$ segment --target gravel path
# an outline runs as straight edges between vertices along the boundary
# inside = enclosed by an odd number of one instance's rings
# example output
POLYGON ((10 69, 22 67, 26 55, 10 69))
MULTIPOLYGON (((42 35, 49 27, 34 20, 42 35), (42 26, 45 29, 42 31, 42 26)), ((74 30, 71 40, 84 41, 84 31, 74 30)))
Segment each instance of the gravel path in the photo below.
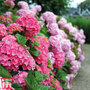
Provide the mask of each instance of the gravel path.
POLYGON ((86 57, 85 61, 82 62, 82 66, 79 71, 77 76, 75 78, 72 83, 72 88, 69 90, 90 90, 90 45, 85 44, 83 47, 85 57, 86 57))

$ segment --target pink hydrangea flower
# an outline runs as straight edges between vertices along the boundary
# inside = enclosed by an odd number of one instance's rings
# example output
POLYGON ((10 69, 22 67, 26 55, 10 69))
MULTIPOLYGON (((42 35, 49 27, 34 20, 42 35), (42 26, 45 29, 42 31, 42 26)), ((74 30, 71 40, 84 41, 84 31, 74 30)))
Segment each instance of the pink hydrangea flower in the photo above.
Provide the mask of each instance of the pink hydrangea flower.
POLYGON ((45 74, 50 75, 49 68, 48 69, 46 64, 41 64, 40 69, 41 67, 41 73, 45 74))
POLYGON ((24 1, 20 1, 19 0, 18 5, 21 9, 25 9, 28 10, 29 8, 28 3, 24 1))
POLYGON ((61 41, 62 45, 62 50, 65 52, 69 52, 67 51, 71 50, 71 44, 70 40, 66 39, 64 39, 61 41))
POLYGON ((63 30, 59 29, 58 36, 59 34, 62 38, 67 39, 67 35, 63 30))
POLYGON ((76 74, 80 67, 81 67, 81 63, 78 61, 74 60, 71 62, 72 66, 71 68, 70 66, 70 70, 72 74, 76 74))
POLYGON ((40 12, 42 9, 43 8, 39 5, 36 5, 35 7, 38 12, 40 12))
POLYGON ((61 42, 60 42, 62 39, 63 38, 59 35, 54 35, 56 36, 52 36, 49 38, 49 42, 52 46, 52 50, 53 52, 57 52, 62 51, 62 49, 61 42))
POLYGON ((40 46, 39 47, 35 46, 35 48, 36 48, 40 51, 39 56, 34 59, 36 60, 38 64, 42 64, 40 63, 45 64, 47 65, 48 59, 48 55, 49 49, 48 51, 49 46, 50 46, 48 41, 47 38, 48 37, 38 36, 37 38, 40 44, 40 46))
POLYGON ((18 74, 14 76, 13 77, 13 83, 18 83, 23 87, 27 86, 26 85, 25 78, 27 77, 28 73, 23 71, 18 71, 18 74))
POLYGON ((14 23, 13 24, 9 24, 9 26, 7 28, 10 33, 13 33, 15 31, 20 31, 18 32, 24 31, 23 28, 18 25, 19 24, 14 23))
POLYGON ((52 35, 57 35, 59 31, 59 29, 57 23, 51 23, 53 24, 49 24, 48 27, 48 32, 52 35))
POLYGON ((12 12, 7 12, 3 15, 7 18, 11 18, 11 16, 12 12))
POLYGON ((12 6, 13 9, 15 5, 14 0, 7 0, 3 2, 9 6, 12 6))
POLYGON ((61 69, 64 64, 65 60, 64 53, 62 52, 56 53, 58 52, 54 53, 55 63, 54 62, 54 67, 58 68, 56 69, 61 69))
POLYGON ((42 16, 44 20, 47 20, 45 21, 49 24, 54 23, 56 23, 57 16, 53 13, 48 11, 44 13, 43 12, 42 16))
POLYGON ((62 17, 58 23, 59 24, 61 29, 67 24, 67 20, 66 19, 62 17))
POLYGON ((80 54, 78 54, 79 61, 84 61, 85 57, 81 52, 80 54))
POLYGON ((32 35, 34 34, 35 36, 39 33, 40 27, 40 26, 37 19, 33 16, 29 14, 25 14, 27 15, 23 15, 23 16, 18 18, 16 21, 16 23, 23 27, 24 28, 26 28, 26 33, 30 33, 28 34, 32 35))
POLYGON ((67 52, 66 55, 67 60, 70 62, 74 60, 75 60, 76 57, 74 53, 70 50, 70 51, 67 52))
POLYGON ((10 71, 12 70, 17 71, 19 68, 19 66, 22 66, 23 70, 30 70, 35 68, 35 62, 33 58, 34 57, 32 57, 27 54, 28 52, 24 49, 22 45, 18 44, 15 37, 11 35, 6 35, 8 36, 4 37, 0 43, 0 64, 1 64, 5 67, 10 71))
POLYGON ((49 59, 53 65, 55 62, 54 53, 53 52, 49 52, 48 55, 49 59))
POLYGON ((63 28, 64 28, 69 31, 70 31, 73 26, 72 27, 72 23, 68 23, 64 25, 63 28))
MULTIPOLYGON (((19 16, 22 16, 30 13, 30 10, 23 9, 19 9, 17 12, 18 17, 19 16)), ((32 13, 32 15, 33 15, 33 14, 32 13)))
POLYGON ((70 89, 72 87, 70 85, 72 81, 75 76, 74 74, 67 74, 66 78, 68 79, 68 83, 67 88, 70 89))
POLYGON ((7 30, 7 29, 5 25, 4 24, 0 24, 0 39, 1 39, 9 34, 8 33, 6 30, 7 30))

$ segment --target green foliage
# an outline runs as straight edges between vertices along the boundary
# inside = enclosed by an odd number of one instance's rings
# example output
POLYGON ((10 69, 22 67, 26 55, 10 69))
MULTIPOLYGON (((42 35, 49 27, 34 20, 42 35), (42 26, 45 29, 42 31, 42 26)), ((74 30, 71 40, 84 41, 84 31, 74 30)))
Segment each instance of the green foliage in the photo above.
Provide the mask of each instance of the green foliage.
POLYGON ((0 66, 0 76, 4 78, 12 78, 11 74, 8 72, 8 70, 1 65, 0 66))
POLYGON ((23 36, 19 34, 16 34, 15 36, 17 39, 18 43, 22 45, 26 44, 27 40, 26 37, 23 36))
POLYGON ((70 64, 70 61, 69 63, 65 57, 65 61, 64 66, 69 68, 69 67, 73 66, 70 64))
POLYGON ((40 34, 44 35, 43 34, 47 37, 50 37, 50 33, 47 32, 48 29, 47 28, 45 24, 40 30, 39 36, 40 34))
POLYGON ((62 70, 64 69, 59 69, 61 70, 56 70, 55 77, 59 80, 60 84, 62 87, 62 88, 66 89, 67 88, 67 84, 68 83, 64 82, 69 80, 66 78, 67 73, 64 71, 62 70))
POLYGON ((27 87, 27 90, 51 90, 52 88, 51 89, 47 86, 43 85, 38 85, 38 83, 42 82, 44 78, 48 77, 47 78, 49 77, 47 76, 42 74, 38 71, 32 71, 32 70, 28 73, 28 77, 26 78, 25 79, 27 87))
POLYGON ((21 85, 17 83, 13 83, 12 86, 15 90, 22 90, 22 86, 21 85))
POLYGON ((78 7, 79 9, 80 7, 83 11, 83 8, 85 10, 86 9, 90 10, 90 0, 85 0, 85 1, 79 4, 78 7))
POLYGON ((38 41, 34 41, 34 45, 36 46, 40 46, 40 43, 38 41))
POLYGON ((69 18, 71 17, 65 19, 69 20, 67 21, 70 22, 74 25, 72 26, 77 25, 79 29, 83 29, 86 36, 86 43, 90 43, 90 29, 89 31, 90 27, 90 19, 88 18, 83 17, 71 18, 73 17, 69 18))
POLYGON ((42 6, 42 12, 49 11, 53 12, 58 15, 65 13, 65 12, 68 8, 68 6, 71 1, 72 0, 48 0, 50 1, 46 0, 31 0, 32 2, 30 3, 35 3, 42 6))
POLYGON ((19 16, 12 14, 11 13, 11 17, 13 21, 14 22, 15 22, 19 16))
POLYGON ((39 50, 37 50, 34 46, 34 44, 30 42, 31 46, 29 52, 32 54, 30 55, 37 56, 39 55, 39 50))

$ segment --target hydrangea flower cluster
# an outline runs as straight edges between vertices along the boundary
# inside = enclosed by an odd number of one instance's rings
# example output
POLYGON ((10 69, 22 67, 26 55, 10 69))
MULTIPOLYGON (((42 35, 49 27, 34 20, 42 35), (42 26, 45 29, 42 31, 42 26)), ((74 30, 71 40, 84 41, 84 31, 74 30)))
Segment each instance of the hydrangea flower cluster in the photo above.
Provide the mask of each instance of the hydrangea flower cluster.
POLYGON ((12 23, 13 22, 12 19, 7 17, 3 16, 0 15, 0 23, 9 24, 7 23, 12 23))
POLYGON ((19 1, 18 4, 18 6, 21 8, 17 11, 17 15, 22 16, 26 14, 36 15, 36 13, 41 11, 41 9, 42 9, 40 5, 36 5, 34 8, 30 9, 29 10, 29 6, 28 3, 23 1, 19 1))
MULTIPOLYGON (((82 53, 81 46, 84 44, 85 40, 85 36, 83 30, 78 30, 77 28, 73 27, 71 23, 67 23, 67 20, 64 18, 62 17, 58 22, 58 18, 56 17, 59 17, 55 15, 51 12, 46 12, 42 14, 41 18, 43 21, 44 23, 46 20, 47 24, 48 32, 52 35, 49 38, 49 43, 50 43, 52 47, 51 51, 53 52, 51 53, 54 53, 54 60, 53 57, 51 59, 50 53, 49 55, 51 63, 52 61, 53 63, 55 58, 55 64, 56 62, 56 61, 55 57, 57 57, 58 59, 59 57, 56 56, 58 56, 58 54, 55 55, 56 52, 63 52, 67 61, 71 63, 72 67, 70 67, 70 73, 74 75, 72 76, 75 76, 81 65, 80 66, 81 62, 79 62, 84 60, 84 57, 82 53), (73 37, 72 40, 73 41, 75 41, 75 42, 70 42, 72 41, 70 39, 69 41, 69 37, 73 36, 71 37, 73 37), (77 45, 78 46, 74 46, 76 45, 76 43, 74 43, 77 42, 77 45), (77 61, 77 57, 78 59, 80 61, 77 61), (67 32, 68 30, 68 33, 65 33, 67 32), (79 52, 77 53, 74 52, 79 52), (66 32, 65 31, 66 29, 66 32)), ((62 60, 63 62, 63 64, 61 64, 62 67, 64 65, 64 59, 62 60)), ((61 66, 60 65, 60 62, 58 65, 58 62, 56 66, 58 68, 57 66, 61 66)))
POLYGON ((21 26, 26 29, 26 33, 30 34, 28 35, 30 36, 35 35, 35 36, 39 33, 40 27, 36 18, 33 16, 29 14, 25 14, 27 15, 23 15, 23 16, 18 18, 16 21, 16 23, 20 25, 21 26))
POLYGON ((2 41, 0 43, 0 64, 1 64, 5 67, 10 71, 12 70, 17 71, 21 65, 23 69, 23 70, 27 70, 34 69, 35 65, 35 61, 34 61, 33 57, 30 56, 26 53, 28 53, 23 47, 23 46, 18 44, 15 37, 11 35, 7 35, 6 37, 2 38, 2 41))
POLYGON ((17 75, 13 76, 13 81, 14 83, 18 83, 24 87, 26 86, 25 79, 23 78, 27 77, 28 73, 23 71, 19 71, 17 75))
POLYGON ((18 25, 19 24, 14 23, 12 24, 10 24, 7 28, 10 33, 12 33, 16 31, 20 31, 18 32, 24 31, 23 28, 18 25))
MULTIPOLYGON (((29 6, 26 2, 22 1, 19 1, 17 5, 21 8, 15 13, 19 16, 16 20, 17 21, 12 21, 12 19, 10 15, 14 13, 10 12, 5 12, 4 16, 0 16, 0 65, 1 69, 5 69, 2 67, 5 67, 8 71, 9 75, 11 75, 13 79, 13 83, 17 83, 21 85, 23 88, 23 90, 27 90, 25 89, 28 88, 35 90, 39 87, 40 90, 44 89, 43 90, 47 88, 47 90, 63 90, 63 88, 70 88, 70 84, 73 79, 77 74, 78 71, 81 66, 81 61, 83 61, 85 57, 84 56, 82 50, 82 45, 84 44, 85 40, 85 36, 83 31, 81 28, 80 30, 75 27, 70 23, 69 22, 68 24, 66 19, 62 17, 59 20, 58 16, 53 13, 48 11, 42 14, 40 18, 41 20, 40 21, 35 18, 36 14, 37 16, 41 10, 41 6, 37 5, 33 8, 29 10, 29 6)), ((14 0, 7 0, 3 3, 9 4, 7 5, 12 5, 12 9, 14 6, 14 0)), ((4 75, 0 74, 1 78, 2 77, 4 75)))
POLYGON ((1 39, 6 36, 8 35, 7 30, 6 32, 7 29, 5 25, 4 24, 0 24, 0 39, 1 39))
POLYGON ((9 6, 12 6, 13 9, 15 5, 14 1, 16 0, 6 0, 3 2, 9 6))

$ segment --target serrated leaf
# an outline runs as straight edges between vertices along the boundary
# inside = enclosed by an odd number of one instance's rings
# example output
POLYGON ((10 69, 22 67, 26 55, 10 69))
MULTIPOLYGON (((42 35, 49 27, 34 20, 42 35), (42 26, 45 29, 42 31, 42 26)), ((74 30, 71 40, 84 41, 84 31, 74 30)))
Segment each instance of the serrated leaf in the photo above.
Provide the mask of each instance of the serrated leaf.
POLYGON ((8 70, 1 65, 0 66, 0 76, 4 78, 12 78, 11 74, 8 72, 8 70))
POLYGON ((49 29, 45 26, 47 25, 42 25, 44 26, 40 29, 40 33, 43 33, 46 37, 50 37, 50 33, 46 31, 49 29))
POLYGON ((42 33, 39 33, 36 35, 41 36, 46 36, 42 33))
POLYGON ((36 14, 35 17, 36 17, 38 21, 42 21, 44 20, 40 19, 36 14))
POLYGON ((19 16, 12 14, 11 13, 11 17, 14 22, 18 19, 16 18, 19 18, 19 16))
POLYGON ((43 74, 43 79, 45 79, 49 77, 47 74, 43 74))
POLYGON ((35 41, 34 42, 35 47, 36 46, 40 46, 40 43, 35 41))
POLYGON ((27 40, 26 37, 23 36, 19 34, 16 34, 15 36, 17 39, 18 43, 22 45, 26 44, 27 40))
POLYGON ((44 85, 38 85, 38 89, 36 90, 49 90, 49 87, 44 85))
POLYGON ((39 56, 39 53, 37 49, 34 48, 30 50, 31 55, 35 56, 39 56))
POLYGON ((35 77, 37 78, 35 78, 38 83, 42 82, 43 80, 43 76, 39 71, 35 71, 35 77))
POLYGON ((21 85, 17 83, 13 83, 12 86, 15 90, 22 90, 22 86, 21 85))

